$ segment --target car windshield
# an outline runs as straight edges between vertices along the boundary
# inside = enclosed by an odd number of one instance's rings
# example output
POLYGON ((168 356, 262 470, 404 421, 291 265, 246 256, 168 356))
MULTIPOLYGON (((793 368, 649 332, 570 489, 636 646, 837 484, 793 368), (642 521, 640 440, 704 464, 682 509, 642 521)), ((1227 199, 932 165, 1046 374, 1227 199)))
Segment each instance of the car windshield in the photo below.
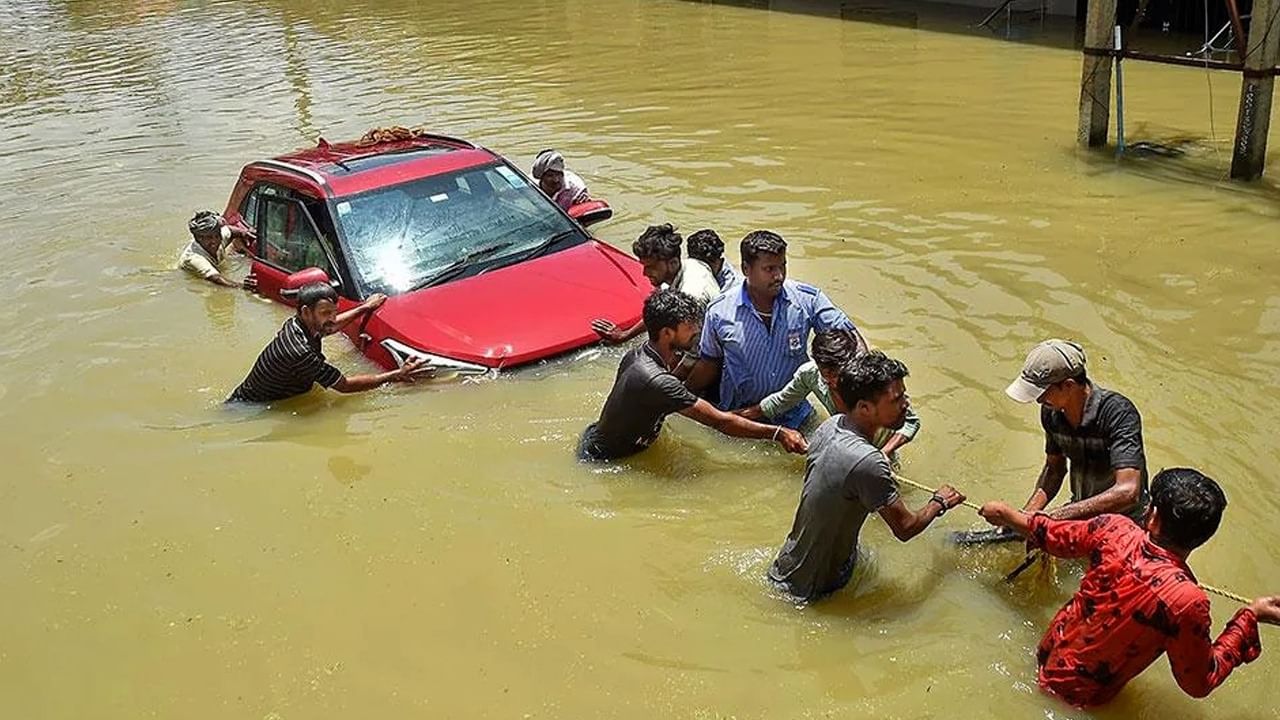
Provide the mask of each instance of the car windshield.
POLYGON ((406 292, 465 272, 465 266, 511 262, 551 241, 567 245, 586 240, 578 226, 558 211, 547 197, 506 164, 497 163, 384 188, 337 201, 335 210, 351 253, 350 267, 367 291, 394 294, 406 292))

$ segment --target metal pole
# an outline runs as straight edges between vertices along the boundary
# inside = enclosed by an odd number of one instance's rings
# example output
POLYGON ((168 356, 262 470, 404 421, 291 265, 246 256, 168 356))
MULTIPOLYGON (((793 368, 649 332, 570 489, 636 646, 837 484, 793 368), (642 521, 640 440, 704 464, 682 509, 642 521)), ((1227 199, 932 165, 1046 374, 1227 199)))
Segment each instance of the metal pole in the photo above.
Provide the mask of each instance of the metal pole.
POLYGON ((1116 89, 1116 105, 1117 148, 1116 152, 1117 156, 1122 155, 1125 149, 1124 124, 1124 98, 1121 49, 1122 51, 1122 27, 1117 24, 1114 28, 1114 48, 1117 52, 1115 59, 1116 89))

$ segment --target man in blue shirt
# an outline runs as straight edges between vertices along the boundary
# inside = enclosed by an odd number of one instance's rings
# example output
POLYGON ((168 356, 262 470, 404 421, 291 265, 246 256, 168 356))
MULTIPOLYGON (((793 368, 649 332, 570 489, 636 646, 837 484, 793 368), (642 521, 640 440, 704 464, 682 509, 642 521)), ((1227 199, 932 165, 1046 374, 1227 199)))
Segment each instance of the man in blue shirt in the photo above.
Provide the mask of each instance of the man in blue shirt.
MULTIPOLYGON (((849 318, 820 290, 812 286, 786 279, 786 241, 775 233, 758 229, 748 234, 740 243, 744 282, 718 297, 708 306, 700 344, 700 359, 691 372, 687 384, 695 392, 705 390, 720 372, 718 407, 727 411, 753 406, 788 383, 798 368, 809 360, 807 352, 810 333, 839 329, 855 329, 849 318)), ((813 413, 812 406, 806 400, 775 419, 783 426, 799 429, 813 413)))

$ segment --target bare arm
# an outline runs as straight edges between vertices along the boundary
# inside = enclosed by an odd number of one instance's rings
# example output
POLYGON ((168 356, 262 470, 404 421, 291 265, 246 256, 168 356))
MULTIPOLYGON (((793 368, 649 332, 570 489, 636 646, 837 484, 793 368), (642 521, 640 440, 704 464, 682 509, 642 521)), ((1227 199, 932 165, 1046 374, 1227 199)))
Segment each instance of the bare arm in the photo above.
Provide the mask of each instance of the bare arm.
POLYGON ((1067 461, 1065 456, 1060 454, 1047 455, 1035 489, 1023 508, 1025 512, 1033 513, 1041 510, 1049 504, 1061 489, 1062 483, 1067 473, 1067 461))
POLYGON ((801 434, 787 427, 760 424, 736 414, 723 412, 701 398, 696 403, 679 413, 728 436, 756 439, 769 439, 778 441, 788 452, 803 453, 807 451, 807 443, 801 434))
POLYGON ((412 383, 414 379, 414 373, 424 364, 422 359, 416 358, 408 361, 397 370, 371 375, 365 375, 343 376, 332 388, 341 393, 348 394, 362 392, 374 389, 391 382, 404 383, 412 383))
POLYGON ((720 366, 720 359, 699 358, 690 372, 685 384, 691 391, 698 392, 706 389, 713 381, 720 366))
POLYGON ((1049 513, 1051 517, 1061 520, 1089 518, 1106 513, 1127 513, 1136 505, 1140 497, 1141 471, 1135 468, 1123 468, 1115 470, 1115 482, 1112 487, 1096 496, 1065 505, 1049 513))
POLYGON ((964 501, 965 497, 950 486, 944 484, 922 508, 916 511, 910 510, 900 496, 895 501, 880 509, 879 513, 899 541, 906 542, 920 533, 935 519, 951 508, 955 507, 964 501))
POLYGON ((340 331, 353 321, 366 315, 375 312, 386 301, 387 297, 384 294, 378 293, 371 295, 362 303, 348 310, 338 314, 335 318, 335 328, 334 332, 340 331))

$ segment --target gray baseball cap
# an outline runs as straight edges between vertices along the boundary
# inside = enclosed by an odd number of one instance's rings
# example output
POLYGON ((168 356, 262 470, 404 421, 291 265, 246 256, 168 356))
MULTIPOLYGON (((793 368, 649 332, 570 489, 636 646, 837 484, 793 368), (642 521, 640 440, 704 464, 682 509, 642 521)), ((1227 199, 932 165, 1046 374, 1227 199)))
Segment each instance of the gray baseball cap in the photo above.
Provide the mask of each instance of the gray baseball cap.
POLYGON ((1074 342, 1058 339, 1048 339, 1036 345, 1027 356, 1020 375, 1006 389, 1006 394, 1016 402, 1027 403, 1036 401, 1049 386, 1064 380, 1077 377, 1085 371, 1086 355, 1083 347, 1074 342))

